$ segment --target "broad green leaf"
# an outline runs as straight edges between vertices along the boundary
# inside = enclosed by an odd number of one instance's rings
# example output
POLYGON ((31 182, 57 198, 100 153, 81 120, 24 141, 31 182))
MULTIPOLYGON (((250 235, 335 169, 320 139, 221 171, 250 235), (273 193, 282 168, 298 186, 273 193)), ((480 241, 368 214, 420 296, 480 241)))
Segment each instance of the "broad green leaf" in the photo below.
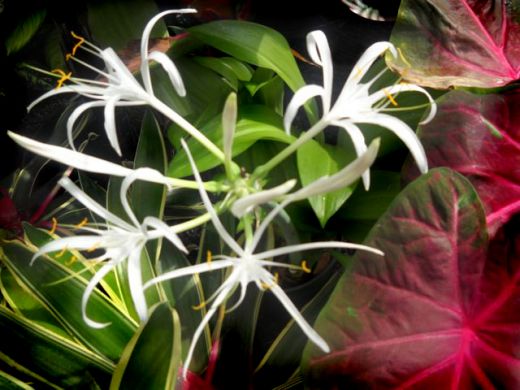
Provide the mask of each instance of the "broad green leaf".
POLYGON ((40 27, 46 16, 47 10, 43 9, 35 12, 24 20, 18 23, 17 26, 11 34, 7 38, 5 42, 5 47, 8 55, 16 52, 23 48, 31 39, 36 33, 40 27))
POLYGON ((235 73, 218 58, 212 57, 197 57, 193 59, 199 64, 213 71, 224 78, 227 83, 231 86, 234 91, 238 91, 238 78, 235 73))
MULTIPOLYGON (((348 164, 351 160, 350 153, 341 146, 321 145, 314 140, 310 140, 298 149, 297 156, 298 169, 301 181, 303 186, 310 184, 321 177, 331 175, 337 172, 348 164)), ((350 196, 354 190, 356 183, 343 189, 322 195, 310 197, 309 201, 323 228, 327 222, 350 196)))
POLYGON ((10 242, 3 245, 4 257, 4 263, 10 272, 15 276, 17 281, 34 294, 48 310, 52 312, 66 330, 91 349, 113 360, 117 360, 126 344, 135 330, 135 326, 133 322, 111 304, 107 297, 98 290, 94 291, 89 300, 87 308, 87 312, 90 318, 99 322, 109 322, 110 326, 100 329, 94 329, 85 324, 81 311, 81 301, 87 282, 83 276, 76 275, 69 270, 48 257, 41 257, 31 266, 30 261, 34 253, 20 243, 10 242))
MULTIPOLYGON (((269 140, 286 143, 292 142, 295 138, 286 134, 283 129, 282 118, 271 110, 263 106, 257 105, 239 107, 239 113, 233 147, 233 157, 241 153, 259 140, 269 140)), ((219 160, 205 150, 204 147, 194 140, 189 140, 188 145, 196 161, 198 169, 202 172, 212 168, 220 164, 219 160)), ((183 151, 179 151, 174 157, 170 163, 167 174, 174 177, 183 177, 191 175, 191 168, 186 155, 183 151)), ((220 114, 200 130, 218 146, 222 147, 222 137, 221 116, 220 114)))
POLYGON ((167 302, 156 306, 147 322, 143 324, 129 342, 116 368, 110 385, 110 389, 140 388, 145 389, 171 389, 175 387, 177 374, 181 363, 181 327, 179 317, 175 310, 170 308, 167 302))
POLYGON ((92 376, 101 383, 105 382, 114 368, 113 363, 104 357, 80 345, 62 337, 0 306, 0 332, 2 336, 2 343, 0 343, 0 359, 27 375, 31 376, 40 381, 50 380, 60 386, 69 387, 87 383, 92 380, 92 376))
MULTIPOLYGON (((131 40, 140 39, 144 28, 147 22, 154 16, 159 13, 158 8, 154 1, 148 0, 137 0, 127 1, 120 0, 108 2, 90 2, 87 4, 88 10, 88 23, 89 29, 95 41, 105 46, 109 46, 116 50, 124 49, 131 40)), ((167 28, 165 22, 161 20, 155 25, 150 37, 164 37, 167 33, 167 28)))
MULTIPOLYGON (((250 22, 233 20, 221 20, 199 25, 188 29, 194 36, 204 42, 240 60, 275 71, 290 88, 295 91, 305 85, 304 81, 286 39, 278 32, 266 26, 250 22)), ((310 104, 306 106, 311 123, 317 119, 317 109, 315 104, 310 104)))

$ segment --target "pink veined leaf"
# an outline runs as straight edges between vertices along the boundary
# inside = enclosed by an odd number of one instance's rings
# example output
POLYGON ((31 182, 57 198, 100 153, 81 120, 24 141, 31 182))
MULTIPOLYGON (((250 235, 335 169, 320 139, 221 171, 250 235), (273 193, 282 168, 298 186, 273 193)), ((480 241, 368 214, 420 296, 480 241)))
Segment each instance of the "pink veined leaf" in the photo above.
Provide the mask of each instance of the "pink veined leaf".
MULTIPOLYGON (((325 355, 308 343, 302 363, 309 388, 396 389, 520 389, 520 236, 517 230, 514 245, 506 245, 504 240, 488 243, 483 209, 471 184, 462 176, 446 168, 438 168, 423 176, 406 188, 372 230, 366 243, 385 252, 385 259, 359 252, 352 269, 343 276, 315 324, 316 330, 325 337, 332 351, 325 355)), ((504 238, 498 234, 496 240, 504 238)))
MULTIPOLYGON (((520 91, 502 95, 490 95, 480 96, 461 91, 452 91, 442 97, 438 102, 438 112, 433 121, 419 128, 418 134, 426 152, 430 167, 446 166, 466 176, 475 187, 484 205, 489 232, 491 235, 514 214, 520 211, 520 91)), ((418 176, 418 171, 414 168, 414 164, 408 163, 403 170, 406 177, 418 176)))
POLYGON ((446 88, 450 86, 499 87, 520 78, 520 0, 402 0, 397 20, 390 40, 402 51, 397 59, 386 56, 390 66, 400 72, 407 81, 436 88, 446 88))

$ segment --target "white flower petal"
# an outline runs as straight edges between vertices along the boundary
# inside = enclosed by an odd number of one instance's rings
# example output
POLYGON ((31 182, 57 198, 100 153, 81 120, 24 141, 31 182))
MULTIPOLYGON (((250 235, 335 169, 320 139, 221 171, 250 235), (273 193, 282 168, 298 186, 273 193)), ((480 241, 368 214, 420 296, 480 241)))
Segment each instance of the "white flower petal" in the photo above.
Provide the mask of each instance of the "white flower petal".
POLYGON ((120 98, 120 96, 116 95, 109 98, 106 102, 104 110, 104 115, 105 119, 104 124, 105 129, 110 145, 112 146, 119 156, 121 156, 121 151, 118 140, 115 119, 115 109, 116 103, 120 98))
POLYGON ((72 195, 75 199, 81 203, 87 208, 102 218, 111 223, 123 229, 131 231, 136 229, 119 217, 109 211, 98 203, 85 193, 77 186, 67 177, 63 177, 59 180, 59 184, 72 195))
POLYGON ((68 237, 61 238, 53 240, 39 248, 37 252, 33 256, 30 263, 32 265, 37 258, 47 253, 65 249, 66 248, 81 250, 85 250, 91 248, 95 246, 103 240, 100 236, 94 236, 90 235, 86 236, 80 236, 68 237))
POLYGON ((144 219, 143 224, 144 228, 148 226, 153 228, 157 230, 161 235, 167 239, 174 245, 183 252, 188 253, 188 251, 180 239, 170 228, 167 224, 155 217, 148 216, 144 219))
POLYGON ((101 323, 91 320, 87 315, 86 311, 89 298, 95 288, 100 282, 118 263, 111 262, 104 265, 96 272, 87 285, 84 291, 82 298, 82 302, 81 307, 83 319, 86 324, 92 328, 101 329, 111 324, 110 322, 106 323, 101 323))
POLYGON ((220 269, 232 266, 237 262, 232 259, 224 259, 226 260, 221 260, 203 263, 185 267, 180 268, 164 273, 148 281, 144 285, 144 290, 155 284, 168 280, 180 277, 202 273, 220 269))
POLYGON ((151 83, 149 65, 147 60, 148 56, 148 48, 149 40, 151 32, 157 21, 166 15, 176 13, 194 13, 197 11, 194 9, 185 8, 187 9, 169 10, 165 11, 158 14, 151 18, 145 27, 142 34, 140 51, 141 59, 141 74, 143 79, 143 83, 147 92, 153 96, 153 92, 151 83))
POLYGON ((157 51, 152 51, 148 56, 148 61, 152 60, 155 61, 161 65, 168 75, 173 86, 176 92, 182 97, 186 96, 186 90, 181 76, 178 69, 170 58, 164 53, 157 51))
POLYGON ((328 41, 324 33, 320 29, 307 34, 307 48, 312 61, 322 66, 323 78, 323 86, 324 92, 322 96, 324 113, 329 112, 331 103, 333 80, 333 71, 332 58, 328 41))
MULTIPOLYGON (((291 130, 291 126, 293 121, 296 116, 299 109, 305 102, 312 98, 316 96, 320 96, 325 100, 325 91, 323 87, 316 85, 306 85, 298 90, 293 96, 291 100, 286 109, 284 117, 284 128, 286 133, 290 134, 291 130)), ((325 115, 328 112, 324 112, 325 115)))
POLYGON ((73 135, 74 125, 78 118, 87 110, 93 107, 99 107, 105 105, 105 101, 96 101, 84 103, 77 107, 71 114, 67 120, 67 137, 70 145, 73 150, 77 150, 74 145, 73 135))
POLYGON ((114 80, 109 80, 110 86, 123 87, 126 89, 132 89, 133 92, 138 94, 141 97, 145 97, 144 91, 143 91, 141 86, 132 74, 124 63, 117 54, 112 48, 108 47, 101 52, 101 56, 105 62, 107 68, 112 76, 115 80, 114 80), (119 83, 113 84, 116 79, 119 83))
MULTIPOLYGON (((40 96, 36 99, 27 107, 27 111, 30 111, 31 109, 42 101, 52 96, 64 93, 78 93, 78 87, 72 86, 66 85, 68 86, 63 86, 60 88, 56 88, 49 91, 40 96)), ((100 88, 91 87, 93 88, 88 89, 91 89, 99 92, 100 88)))
MULTIPOLYGON (((365 143, 365 139, 360 129, 353 123, 349 120, 342 120, 333 122, 334 125, 341 127, 345 130, 350 137, 357 155, 360 156, 366 152, 367 148, 365 143)), ((368 190, 370 186, 370 172, 368 168, 362 175, 362 178, 365 190, 368 190)))
POLYGON ((331 248, 351 249, 368 251, 375 254, 383 256, 384 254, 380 250, 364 245, 344 242, 334 241, 330 241, 328 242, 319 242, 300 244, 292 245, 274 249, 254 254, 254 258, 261 259, 270 258, 295 252, 318 249, 331 248))
POLYGON ((24 148, 36 154, 72 167, 89 172, 100 173, 117 176, 125 176, 132 172, 132 170, 105 160, 65 148, 36 141, 30 138, 25 137, 12 132, 8 130, 8 135, 17 143, 24 148))
POLYGON ((307 337, 315 344, 326 353, 330 353, 330 348, 323 338, 315 331, 303 317, 298 309, 294 305, 290 299, 281 288, 281 287, 276 284, 273 284, 270 289, 273 293, 278 299, 291 316, 300 327, 307 337))
POLYGON ((379 138, 372 142, 368 150, 355 160, 339 171, 332 175, 320 178, 290 195, 291 201, 306 199, 310 197, 338 190, 346 187, 358 180, 361 175, 368 170, 377 156, 380 143, 379 138))
MULTIPOLYGON (((421 172, 425 174, 428 170, 428 163, 424 148, 413 130, 406 124, 402 121, 390 115, 378 113, 369 116, 365 116, 356 122, 375 124, 388 129, 398 136, 404 143, 407 146, 415 160, 421 172)), ((353 120, 356 121, 355 117, 353 120)))
POLYGON ((215 228, 220 236, 226 243, 235 253, 239 254, 244 253, 242 249, 238 244, 230 235, 226 230, 219 219, 217 213, 212 205, 208 195, 206 191, 192 155, 185 141, 181 138, 181 144, 187 155, 189 159, 193 174, 199 186, 199 191, 200 195, 205 207, 211 218, 213 224, 215 228))
POLYGON ((281 196, 284 195, 292 189, 296 183, 296 179, 291 179, 284 183, 275 187, 245 196, 235 201, 231 207, 231 211, 237 218, 241 218, 247 213, 251 212, 256 206, 275 200, 281 196))
POLYGON ((128 258, 127 265, 127 269, 128 281, 131 295, 134 306, 139 317, 142 323, 148 318, 147 310, 147 305, 143 285, 141 267, 141 256, 142 246, 138 245, 133 248, 128 258))

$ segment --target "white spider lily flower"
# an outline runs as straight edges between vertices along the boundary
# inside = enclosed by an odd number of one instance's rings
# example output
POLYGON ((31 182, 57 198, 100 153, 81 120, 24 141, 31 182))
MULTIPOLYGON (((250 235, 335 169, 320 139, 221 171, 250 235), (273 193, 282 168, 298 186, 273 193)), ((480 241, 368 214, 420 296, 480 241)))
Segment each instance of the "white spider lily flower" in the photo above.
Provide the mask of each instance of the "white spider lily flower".
MULTIPOLYGON (((377 58, 388 50, 397 57, 397 49, 389 42, 377 42, 370 46, 359 59, 347 79, 335 103, 332 105, 333 69, 332 58, 327 39, 324 33, 318 30, 307 34, 307 46, 310 57, 314 62, 322 67, 323 73, 323 86, 315 85, 304 86, 295 93, 288 106, 284 118, 284 125, 286 132, 290 133, 291 125, 299 109, 305 102, 314 97, 320 96, 322 103, 322 118, 305 135, 305 141, 313 137, 329 125, 337 126, 343 128, 351 138, 357 155, 364 153, 367 148, 363 134, 356 123, 374 124, 386 128, 396 134, 409 149, 422 173, 427 172, 428 166, 425 151, 414 131, 404 122, 383 112, 388 111, 388 104, 396 104, 392 95, 407 91, 415 91, 424 94, 430 102, 430 111, 428 115, 421 123, 425 123, 431 120, 436 112, 436 105, 429 93, 424 89, 416 85, 410 84, 395 84, 371 93, 369 89, 374 83, 386 70, 382 71, 371 80, 365 83, 360 82, 377 58), (384 104, 377 106, 384 98, 389 99, 384 104)), ((370 181, 369 170, 362 177, 365 188, 369 188, 370 181)))
POLYGON ((106 220, 106 228, 84 226, 80 228, 90 234, 56 239, 43 246, 36 252, 31 261, 35 261, 39 256, 51 252, 70 249, 85 250, 104 249, 105 253, 95 260, 104 262, 103 266, 96 272, 87 285, 83 294, 81 308, 84 321, 93 328, 102 328, 111 324, 109 323, 100 323, 89 318, 87 314, 87 305, 91 294, 102 279, 118 265, 126 261, 127 271, 131 295, 137 313, 141 321, 147 320, 147 306, 144 291, 141 270, 141 253, 146 243, 150 240, 166 238, 182 251, 188 252, 179 238, 166 223, 155 217, 146 217, 143 222, 139 223, 129 204, 126 196, 129 186, 142 174, 155 175, 154 171, 142 167, 126 177, 122 183, 120 197, 122 205, 131 222, 127 222, 109 211, 86 194, 67 177, 60 179, 59 184, 77 200, 94 213, 106 220))
POLYGON ((140 84, 112 48, 101 49, 79 36, 73 34, 75 38, 80 40, 67 58, 79 63, 98 74, 102 78, 94 80, 77 78, 58 70, 62 77, 58 83, 58 87, 44 94, 31 103, 28 107, 29 111, 41 101, 58 94, 67 93, 77 93, 93 100, 80 105, 72 112, 67 121, 67 135, 70 146, 74 149, 73 136, 73 128, 76 121, 86 110, 96 107, 104 107, 104 127, 110 145, 121 156, 115 121, 115 107, 125 106, 149 105, 167 117, 204 145, 213 154, 223 161, 223 152, 198 130, 181 116, 161 101, 155 97, 151 84, 150 73, 150 62, 154 61, 160 64, 168 74, 174 88, 180 96, 185 96, 186 92, 180 73, 169 57, 162 52, 154 51, 148 54, 148 42, 151 31, 156 22, 165 15, 175 13, 194 13, 195 9, 180 9, 162 12, 151 19, 144 29, 141 44, 141 71, 144 87, 140 84), (75 57, 75 52, 78 47, 104 60, 104 69, 99 69, 75 57), (73 84, 61 87, 61 85, 66 79, 73 84))
MULTIPOLYGON (((186 267, 171 271, 150 280, 144 285, 145 289, 157 283, 175 278, 232 267, 232 271, 225 281, 204 304, 213 301, 207 312, 195 332, 185 362, 183 372, 186 376, 194 351, 197 342, 205 327, 220 305, 233 295, 236 288, 240 286, 240 294, 238 300, 229 310, 232 310, 240 305, 245 296, 248 285, 253 281, 260 290, 271 290, 309 339, 327 353, 331 350, 326 342, 303 317, 300 312, 276 281, 276 277, 266 267, 282 267, 302 270, 309 272, 304 263, 300 266, 272 261, 273 257, 301 251, 324 248, 339 248, 364 250, 383 255, 382 251, 362 245, 334 241, 326 242, 318 242, 287 246, 258 253, 254 253, 268 224, 265 224, 255 231, 253 238, 246 243, 244 248, 226 231, 209 199, 208 194, 200 184, 199 192, 205 207, 215 228, 222 239, 236 256, 230 256, 220 255, 214 256, 211 262, 186 267)), ((202 185, 201 178, 191 154, 186 144, 181 141, 190 161, 195 179, 202 185)), ((271 212, 267 219, 271 220, 281 210, 277 209, 271 212)))
MULTIPOLYGON (((164 176, 158 171, 150 169, 144 170, 135 170, 77 151, 62 147, 44 143, 15 133, 11 131, 7 131, 8 136, 15 142, 22 147, 35 154, 77 169, 89 172, 98 173, 114 176, 122 177, 126 177, 130 175, 135 175, 136 179, 167 185, 169 188, 173 186, 188 188, 198 188, 199 185, 190 180, 178 179, 164 176)), ((206 188, 210 190, 216 190, 218 186, 213 183, 205 183, 206 188)))

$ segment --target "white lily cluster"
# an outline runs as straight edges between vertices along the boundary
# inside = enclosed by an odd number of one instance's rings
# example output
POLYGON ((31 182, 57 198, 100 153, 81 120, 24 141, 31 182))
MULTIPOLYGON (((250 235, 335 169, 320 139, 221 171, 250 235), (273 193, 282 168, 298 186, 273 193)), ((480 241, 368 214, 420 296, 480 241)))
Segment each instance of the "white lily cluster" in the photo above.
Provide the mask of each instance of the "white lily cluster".
POLYGON ((78 37, 80 41, 71 54, 70 58, 96 71, 103 80, 87 80, 64 75, 72 84, 48 92, 32 103, 30 108, 47 98, 62 93, 75 93, 92 99, 75 109, 68 119, 67 134, 71 149, 43 143, 9 132, 9 136, 20 145, 34 153, 80 170, 122 177, 120 200, 128 220, 120 218, 96 202, 67 178, 61 178, 60 185, 89 210, 105 220, 106 224, 85 226, 81 235, 56 239, 40 248, 34 255, 33 261, 42 255, 60 250, 73 249, 84 251, 99 249, 105 252, 94 260, 102 264, 86 287, 81 304, 82 316, 88 325, 99 329, 110 324, 93 321, 87 315, 89 298, 96 287, 114 268, 122 265, 126 267, 131 296, 140 321, 145 321, 149 313, 144 290, 156 284, 181 277, 229 268, 228 276, 204 304, 212 303, 195 332, 184 363, 184 374, 188 370, 198 339, 218 308, 234 295, 239 287, 239 295, 232 309, 241 304, 250 283, 273 293, 310 340, 325 352, 329 352, 328 344, 310 325, 278 284, 271 268, 286 268, 310 271, 304 263, 300 265, 277 262, 274 257, 302 251, 327 248, 363 250, 382 255, 377 249, 361 245, 335 241, 298 244, 256 252, 262 237, 273 220, 288 204, 343 188, 362 178, 367 189, 369 185, 369 169, 378 154, 379 139, 367 146, 357 123, 372 123, 388 128, 399 136, 410 149, 422 171, 428 170, 424 150, 411 129, 398 119, 384 113, 386 105, 374 106, 384 98, 403 91, 417 91, 425 94, 432 103, 429 119, 435 113, 435 105, 427 92, 416 85, 399 84, 369 94, 369 89, 379 76, 366 83, 360 81, 377 57, 388 49, 395 55, 395 48, 388 42, 376 43, 365 52, 350 75, 335 104, 331 104, 332 86, 332 62, 327 40, 320 30, 308 35, 308 46, 311 59, 323 67, 323 86, 309 85, 296 92, 287 109, 284 124, 288 133, 299 108, 311 97, 321 96, 323 111, 321 119, 287 148, 289 154, 329 125, 340 126, 351 136, 358 158, 335 174, 324 177, 290 194, 297 180, 290 180, 273 188, 257 190, 243 179, 232 159, 232 150, 237 114, 236 94, 231 95, 226 102, 223 113, 223 151, 217 147, 198 130, 154 95, 150 72, 150 60, 159 63, 169 75, 173 86, 182 97, 186 92, 180 73, 168 56, 160 52, 148 53, 148 40, 154 24, 163 16, 172 13, 190 13, 191 9, 163 12, 151 19, 144 30, 141 45, 141 85, 111 48, 102 50, 78 37), (194 159, 183 139, 181 143, 189 159, 195 180, 173 179, 149 168, 131 169, 75 150, 73 140, 73 126, 84 111, 94 107, 104 107, 105 129, 110 145, 121 155, 115 121, 114 107, 148 104, 163 114, 200 142, 223 163, 228 179, 228 183, 203 182, 194 159), (181 268, 143 281, 141 269, 141 256, 146 243, 151 240, 166 239, 183 252, 188 251, 177 234, 210 221, 231 253, 213 256, 213 261, 181 268), (188 222, 170 226, 157 217, 147 217, 139 222, 127 199, 127 193, 134 180, 143 180, 168 186, 198 189, 206 213, 188 222), (249 231, 242 246, 224 227, 206 191, 227 191, 218 212, 229 210, 244 222, 249 231), (75 57, 75 52, 80 47, 102 59, 106 69, 97 69, 75 57), (266 203, 274 203, 274 208, 253 226, 252 210, 266 203))

